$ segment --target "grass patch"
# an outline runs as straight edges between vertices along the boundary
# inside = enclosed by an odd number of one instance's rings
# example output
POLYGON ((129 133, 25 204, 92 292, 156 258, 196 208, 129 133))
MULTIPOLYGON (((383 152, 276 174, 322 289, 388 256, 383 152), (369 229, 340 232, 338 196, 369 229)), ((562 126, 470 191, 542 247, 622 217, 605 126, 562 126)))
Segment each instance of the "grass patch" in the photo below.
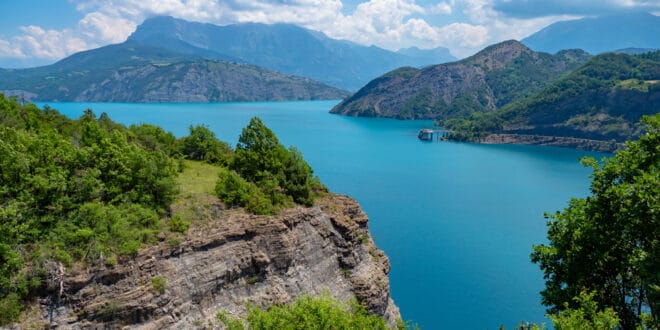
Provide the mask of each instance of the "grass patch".
POLYGON ((184 170, 179 175, 177 179, 177 183, 180 189, 180 196, 193 195, 201 195, 212 194, 214 190, 217 181, 218 173, 220 170, 220 166, 210 164, 198 161, 183 160, 184 170))
POLYGON ((168 223, 169 231, 185 234, 191 224, 197 221, 209 220, 214 218, 213 205, 220 203, 213 193, 221 167, 199 161, 184 160, 183 163, 183 170, 178 176, 176 180, 179 189, 179 193, 176 197, 174 202, 171 206, 172 210, 172 215, 168 223))

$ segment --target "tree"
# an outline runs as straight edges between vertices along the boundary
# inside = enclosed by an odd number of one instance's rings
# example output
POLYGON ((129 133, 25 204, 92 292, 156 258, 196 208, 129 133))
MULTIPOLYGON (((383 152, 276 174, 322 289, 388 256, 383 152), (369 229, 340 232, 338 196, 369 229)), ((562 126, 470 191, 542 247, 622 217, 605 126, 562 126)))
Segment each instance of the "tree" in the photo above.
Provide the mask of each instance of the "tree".
POLYGON ((207 127, 203 125, 189 126, 190 135, 181 139, 181 152, 187 159, 204 161, 210 163, 214 163, 223 165, 227 164, 231 154, 231 147, 224 142, 218 140, 213 132, 207 127))
POLYGON ((275 176, 279 179, 284 175, 283 170, 287 155, 287 151, 280 143, 274 132, 267 127, 258 117, 254 117, 242 131, 237 144, 233 161, 230 167, 242 176, 246 180, 256 183, 271 176, 275 176))
MULTIPOLYGON (((259 118, 255 117, 250 122, 243 130, 238 142, 230 168, 244 180, 257 186, 263 195, 270 200, 273 207, 291 205, 293 202, 307 206, 313 205, 316 192, 325 190, 318 179, 314 177, 312 169, 305 161, 300 151, 292 147, 288 150, 281 144, 275 135, 259 118)), ((232 193, 227 189, 237 185, 222 183, 223 180, 234 179, 231 175, 221 175, 219 184, 220 188, 216 190, 220 197, 225 198, 219 192, 232 193)))
POLYGON ((601 310, 612 308, 619 316, 623 329, 634 329, 642 324, 642 318, 648 321, 647 327, 659 327, 658 314, 660 310, 660 221, 659 217, 660 175, 658 168, 660 161, 660 113, 650 117, 645 117, 642 121, 647 127, 647 131, 637 142, 628 142, 626 150, 621 151, 601 165, 592 158, 582 159, 583 164, 593 167, 591 190, 592 195, 586 198, 572 199, 563 211, 548 216, 548 244, 535 245, 531 260, 539 264, 546 280, 546 288, 541 292, 544 304, 550 307, 549 311, 553 314, 565 309, 579 307, 574 297, 579 297, 583 290, 593 292, 593 299, 601 310))

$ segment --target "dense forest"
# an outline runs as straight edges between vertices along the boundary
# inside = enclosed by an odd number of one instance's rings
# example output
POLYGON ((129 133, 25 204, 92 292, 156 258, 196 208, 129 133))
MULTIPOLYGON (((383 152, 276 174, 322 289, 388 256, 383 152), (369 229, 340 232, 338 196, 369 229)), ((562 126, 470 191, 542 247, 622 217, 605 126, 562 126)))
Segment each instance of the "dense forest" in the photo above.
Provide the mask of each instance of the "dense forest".
POLYGON ((210 129, 204 126, 190 126, 190 135, 178 138, 158 127, 146 124, 127 127, 112 121, 105 113, 97 116, 89 109, 79 118, 72 120, 47 107, 40 109, 32 104, 24 105, 0 95, 0 233, 0 325, 16 320, 31 297, 56 293, 65 270, 74 267, 112 266, 137 252, 140 247, 157 242, 160 231, 184 232, 190 224, 178 216, 172 216, 170 206, 178 194, 177 177, 185 163, 184 159, 207 162, 219 165, 216 191, 219 198, 229 206, 245 207, 250 213, 273 214, 283 208, 297 204, 312 205, 316 196, 326 191, 298 150, 282 146, 272 131, 255 117, 243 131, 235 150, 225 143, 218 140, 210 129))
POLYGON ((660 107, 660 51, 636 55, 608 53, 593 57, 584 64, 551 84, 538 93, 515 101, 494 112, 484 113, 474 113, 468 118, 453 118, 437 123, 446 128, 452 130, 452 139, 464 141, 477 141, 492 133, 525 134, 570 137, 600 140, 612 140, 621 142, 639 137, 642 131, 642 127, 639 122, 643 115, 657 113, 660 107))

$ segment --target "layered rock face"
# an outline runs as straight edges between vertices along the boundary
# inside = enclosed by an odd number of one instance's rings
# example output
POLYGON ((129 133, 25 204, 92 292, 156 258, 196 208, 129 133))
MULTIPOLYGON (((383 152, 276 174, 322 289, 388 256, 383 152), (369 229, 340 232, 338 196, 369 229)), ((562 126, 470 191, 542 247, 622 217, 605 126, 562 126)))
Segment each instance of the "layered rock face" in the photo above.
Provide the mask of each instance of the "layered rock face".
POLYGON ((208 207, 214 220, 192 226, 184 240, 175 244, 164 239, 158 244, 141 250, 135 257, 120 261, 115 267, 77 272, 71 271, 63 276, 61 296, 57 290, 41 299, 31 316, 30 323, 44 323, 63 328, 111 328, 128 326, 132 328, 151 329, 181 329, 205 326, 216 327, 215 315, 221 310, 235 316, 245 316, 247 303, 263 306, 290 302, 300 295, 328 292, 331 296, 344 301, 354 297, 374 313, 382 316, 392 325, 400 315, 390 296, 388 273, 390 267, 388 259, 382 251, 377 249, 368 231, 368 218, 357 203, 349 197, 330 195, 319 200, 313 208, 298 207, 286 210, 276 216, 257 216, 247 214, 240 210, 223 210, 220 204, 208 207), (161 277, 167 282, 161 293, 152 283, 153 279, 161 277))

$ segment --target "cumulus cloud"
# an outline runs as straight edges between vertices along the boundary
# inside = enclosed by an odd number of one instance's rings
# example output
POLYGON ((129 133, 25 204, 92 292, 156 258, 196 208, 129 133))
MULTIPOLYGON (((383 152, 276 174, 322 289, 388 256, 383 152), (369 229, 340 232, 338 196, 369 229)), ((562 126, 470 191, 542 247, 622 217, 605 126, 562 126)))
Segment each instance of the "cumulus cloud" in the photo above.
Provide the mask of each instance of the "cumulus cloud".
POLYGON ((430 12, 433 14, 439 14, 448 15, 452 13, 453 9, 454 2, 453 0, 450 2, 440 2, 430 7, 430 12))
POLYGON ((521 39, 553 22, 616 10, 633 9, 660 12, 660 1, 651 0, 438 0, 423 7, 414 0, 364 0, 351 12, 343 11, 343 0, 70 0, 83 17, 76 26, 61 30, 50 30, 35 26, 23 26, 21 35, 0 40, 0 57, 58 59, 77 51, 124 41, 145 18, 160 15, 169 15, 183 19, 222 25, 245 22, 274 23, 292 23, 314 30, 322 31, 330 37, 349 40, 367 45, 375 45, 393 50, 398 48, 414 46, 425 48, 442 46, 450 48, 453 54, 459 57, 467 56, 490 44, 507 39, 521 39), (457 21, 442 25, 432 25, 433 17, 455 17, 457 21))
POLYGON ((32 57, 48 59, 57 59, 78 51, 84 50, 89 48, 89 44, 82 39, 76 36, 72 30, 66 29, 61 31, 53 30, 45 30, 40 27, 31 25, 20 27, 23 34, 14 37, 10 40, 0 40, 0 56, 14 58, 25 58, 32 57))

